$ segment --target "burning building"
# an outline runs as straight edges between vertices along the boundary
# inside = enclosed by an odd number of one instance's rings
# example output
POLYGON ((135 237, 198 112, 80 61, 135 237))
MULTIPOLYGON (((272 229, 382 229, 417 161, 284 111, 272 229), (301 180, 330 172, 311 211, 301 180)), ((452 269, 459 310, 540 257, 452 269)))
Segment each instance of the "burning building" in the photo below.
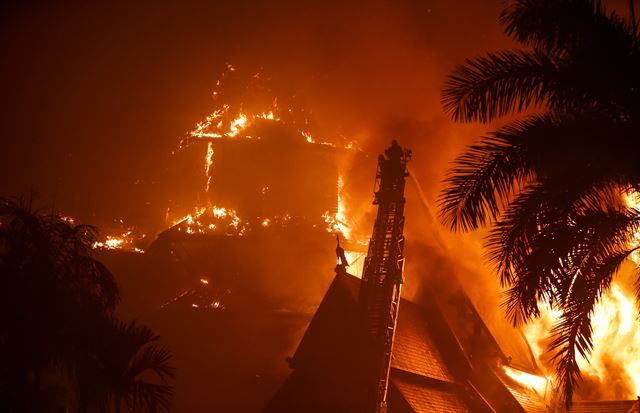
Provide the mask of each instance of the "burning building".
MULTIPOLYGON (((185 306, 199 309, 218 310, 260 305, 268 309, 312 311, 319 299, 317 291, 325 289, 331 278, 323 276, 307 276, 330 264, 334 233, 348 238, 352 229, 344 213, 345 159, 357 163, 366 156, 347 141, 327 141, 313 136, 314 128, 305 110, 290 106, 267 92, 259 74, 239 78, 235 68, 229 64, 213 93, 216 105, 210 114, 182 137, 175 159, 180 168, 197 167, 195 177, 179 180, 166 214, 168 225, 146 249, 146 256, 161 264, 159 272, 172 281, 166 288, 156 288, 162 297, 162 307, 185 306), (204 159, 201 165, 193 162, 194 158, 204 159), (247 104, 238 96, 247 98, 247 104)), ((360 264, 366 245, 346 241, 354 272, 360 264)))
MULTIPOLYGON (((247 128, 243 133, 255 135, 260 138, 213 138, 207 145, 215 154, 215 160, 207 171, 207 203, 179 220, 168 229, 162 232, 149 248, 150 253, 163 255, 168 263, 183 273, 185 284, 202 287, 198 281, 205 278, 208 289, 219 288, 213 303, 219 303, 216 307, 242 307, 248 302, 255 304, 262 301, 268 308, 292 308, 310 310, 318 303, 307 299, 330 280, 300 275, 316 273, 318 268, 330 265, 334 233, 348 234, 349 228, 341 217, 341 177, 337 161, 347 149, 307 142, 305 137, 279 122, 268 120, 247 128), (265 297, 265 291, 278 291, 277 296, 265 297)), ((364 247, 349 243, 351 256, 364 247)))
MULTIPOLYGON (((168 227, 141 254, 128 229, 122 232, 122 239, 103 241, 108 265, 132 268, 148 277, 136 281, 135 274, 122 283, 124 295, 146 297, 145 309, 131 312, 140 315, 167 339, 184 374, 178 386, 177 411, 197 411, 209 408, 230 413, 257 411, 269 402, 266 412, 335 411, 373 411, 386 402, 388 412, 456 411, 469 412, 545 412, 555 404, 553 387, 540 362, 540 350, 529 327, 523 336, 518 330, 498 331, 487 326, 455 276, 414 273, 408 276, 429 280, 421 295, 401 298, 403 231, 404 151, 391 183, 384 185, 381 165, 377 190, 378 217, 370 243, 362 243, 345 208, 345 187, 353 183, 341 160, 348 157, 350 166, 361 169, 369 160, 348 142, 326 142, 311 133, 306 121, 285 120, 291 110, 269 99, 266 106, 252 108, 222 104, 185 136, 179 157, 185 154, 197 156, 198 198, 172 204, 167 211, 168 227), (335 234, 346 251, 333 281, 329 269, 334 266, 335 234), (380 190, 390 184, 391 202, 380 190), (155 297, 138 292, 147 291, 152 284, 155 297), (129 245, 129 253, 117 249, 129 245)), ((631 401, 611 402, 578 402, 574 411, 627 412, 631 401)), ((398 156, 389 154, 378 161, 387 163, 398 156)))
MULTIPOLYGON (((416 303, 400 297, 403 280, 404 183, 409 152, 394 143, 379 160, 374 202, 379 208, 365 263, 362 279, 346 274, 343 259, 336 267, 336 275, 289 363, 292 372, 264 409, 264 413, 311 412, 470 412, 526 412, 538 413, 561 410, 557 402, 551 381, 543 375, 525 337, 521 335, 510 344, 510 355, 504 352, 461 289, 444 300, 440 288, 432 288, 416 303)), ((608 402, 577 402, 574 412, 628 412, 635 401, 612 401, 608 402)))
POLYGON ((334 266, 335 237, 339 234, 354 274, 361 265, 366 247, 350 237, 352 227, 344 215, 344 187, 349 178, 341 164, 343 157, 360 162, 369 162, 364 154, 343 144, 324 142, 283 119, 288 115, 273 107, 250 110, 247 106, 237 110, 223 105, 185 137, 183 150, 175 154, 178 161, 188 156, 205 162, 197 163, 198 197, 173 202, 167 212, 168 227, 141 254, 119 250, 105 250, 111 267, 140 269, 137 274, 128 271, 121 284, 126 309, 131 308, 129 297, 145 296, 148 300, 130 312, 142 318, 160 334, 171 348, 181 372, 174 408, 179 411, 202 411, 208 408, 229 413, 259 411, 285 378, 289 370, 283 361, 292 351, 331 280, 331 274, 323 270, 334 266))

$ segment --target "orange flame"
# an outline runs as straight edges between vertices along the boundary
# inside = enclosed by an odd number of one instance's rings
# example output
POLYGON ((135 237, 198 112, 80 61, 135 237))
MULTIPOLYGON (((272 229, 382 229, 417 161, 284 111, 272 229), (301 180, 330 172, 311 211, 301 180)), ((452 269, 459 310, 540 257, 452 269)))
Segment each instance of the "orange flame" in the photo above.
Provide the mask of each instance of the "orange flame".
POLYGON ((145 251, 135 246, 136 241, 146 237, 146 235, 138 236, 134 235, 133 229, 130 229, 120 235, 107 235, 103 241, 97 241, 93 243, 93 249, 114 250, 118 249, 142 253, 145 251))
POLYGON ((519 370, 507 366, 503 366, 503 371, 511 378, 525 387, 531 388, 539 394, 539 395, 544 396, 546 392, 548 384, 548 380, 547 378, 535 375, 519 370))
POLYGON ((212 177, 211 178, 210 172, 213 162, 213 157, 214 153, 212 141, 208 143, 206 158, 205 156, 205 175, 207 179, 206 189, 207 193, 209 191, 212 177))

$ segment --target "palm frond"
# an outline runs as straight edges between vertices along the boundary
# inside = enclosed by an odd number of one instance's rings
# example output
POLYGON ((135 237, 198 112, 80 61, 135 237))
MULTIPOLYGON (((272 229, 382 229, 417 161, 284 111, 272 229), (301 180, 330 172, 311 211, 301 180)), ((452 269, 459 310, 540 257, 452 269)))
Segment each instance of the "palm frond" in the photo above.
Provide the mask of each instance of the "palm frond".
POLYGON ((521 51, 504 51, 497 53, 491 53, 483 57, 467 60, 465 64, 454 69, 448 78, 442 91, 441 100, 444 110, 456 121, 468 122, 473 121, 487 122, 499 117, 527 109, 533 105, 543 104, 552 90, 552 80, 557 76, 558 70, 556 63, 543 54, 521 51))
POLYGON ((131 361, 130 370, 132 375, 136 376, 148 370, 155 372, 161 379, 174 378, 176 370, 171 361, 173 357, 171 353, 163 347, 156 345, 148 345, 131 361))
POLYGON ((568 409, 571 405, 574 389, 580 379, 580 371, 576 357, 580 356, 588 360, 593 347, 591 319, 595 306, 601 298, 603 293, 609 289, 613 275, 617 272, 620 266, 635 249, 627 249, 601 258, 591 272, 583 271, 573 280, 570 293, 559 307, 563 311, 560 319, 553 327, 551 333, 552 340, 548 350, 553 355, 552 360, 555 366, 560 385, 560 390, 564 396, 565 403, 568 409))
MULTIPOLYGON (((538 302, 565 301, 570 297, 575 279, 580 276, 601 271, 602 263, 621 252, 625 253, 633 238, 640 228, 640 217, 634 210, 620 209, 587 211, 576 215, 570 208, 555 208, 548 205, 539 206, 538 201, 550 198, 548 193, 535 189, 521 195, 506 214, 504 219, 497 223, 488 238, 489 257, 493 261, 502 277, 503 284, 510 287, 506 292, 503 304, 508 318, 517 326, 539 316, 538 302), (539 212, 529 213, 537 209, 544 210, 545 214, 539 212)), ((545 188, 541 184, 536 188, 545 188)))
POLYGON ((559 120, 549 115, 530 117, 524 120, 513 122, 481 139, 479 143, 471 146, 458 158, 444 180, 444 187, 438 201, 442 221, 452 229, 470 230, 494 221, 498 216, 502 208, 519 189, 523 188, 534 179, 540 167, 541 158, 545 152, 545 143, 561 138, 564 134, 564 128, 559 120))
POLYGON ((134 411, 145 410, 151 413, 155 413, 160 410, 169 411, 171 400, 175 393, 174 389, 171 385, 150 383, 142 381, 136 381, 132 386, 130 391, 125 399, 127 403, 134 411))
POLYGON ((539 183, 534 183, 529 185, 509 204, 508 208, 492 228, 485 244, 488 250, 488 259, 495 264, 503 288, 515 282, 515 274, 520 257, 528 253, 532 243, 531 237, 538 233, 538 218, 539 212, 547 202, 545 187, 539 183))
POLYGON ((543 49, 547 52, 551 53, 580 48, 586 46, 593 47, 598 45, 593 40, 598 38, 602 44, 612 44, 608 42, 602 42, 603 38, 622 35, 628 38, 634 36, 630 25, 614 12, 606 12, 603 1, 597 0, 567 0, 559 1, 537 0, 514 0, 501 12, 500 21, 504 26, 505 33, 521 43, 543 49))

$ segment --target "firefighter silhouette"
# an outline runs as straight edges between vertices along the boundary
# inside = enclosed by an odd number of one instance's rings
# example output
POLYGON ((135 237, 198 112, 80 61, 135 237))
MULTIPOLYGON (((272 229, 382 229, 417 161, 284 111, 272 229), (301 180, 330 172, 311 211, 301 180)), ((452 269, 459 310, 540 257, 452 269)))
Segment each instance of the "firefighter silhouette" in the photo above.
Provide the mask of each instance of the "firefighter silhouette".
POLYGON ((404 153, 403 149, 399 146, 398 142, 394 139, 392 142, 391 146, 385 150, 385 153, 388 159, 392 161, 398 161, 403 157, 404 153))

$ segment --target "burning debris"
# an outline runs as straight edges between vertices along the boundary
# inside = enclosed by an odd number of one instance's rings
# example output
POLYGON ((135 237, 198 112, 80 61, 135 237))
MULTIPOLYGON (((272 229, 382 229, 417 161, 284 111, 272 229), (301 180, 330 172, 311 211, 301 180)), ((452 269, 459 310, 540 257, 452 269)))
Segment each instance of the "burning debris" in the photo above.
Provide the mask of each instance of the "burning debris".
POLYGON ((206 234, 204 233, 242 236, 248 228, 248 224, 243 221, 237 216, 237 212, 234 210, 215 206, 208 208, 197 208, 193 214, 189 214, 182 218, 176 221, 171 229, 188 234, 206 234))
POLYGON ((174 298, 162 305, 160 309, 165 309, 169 307, 183 307, 183 308, 214 311, 225 310, 224 302, 227 296, 231 294, 231 290, 227 289, 218 289, 211 285, 208 279, 202 277, 194 287, 184 291, 174 298))
POLYGON ((144 253, 144 251, 141 247, 146 238, 146 234, 138 234, 133 227, 120 234, 116 235, 105 235, 103 239, 94 243, 93 246, 95 249, 112 250, 121 250, 139 253, 144 253))
MULTIPOLYGON (((92 246, 97 250, 120 250, 139 253, 144 253, 143 247, 147 242, 147 235, 139 231, 133 227, 122 228, 125 223, 121 220, 115 220, 111 228, 103 229, 98 233, 99 239, 94 242, 92 246)), ((69 216, 60 216, 60 219, 72 225, 76 222, 76 218, 69 216)))

